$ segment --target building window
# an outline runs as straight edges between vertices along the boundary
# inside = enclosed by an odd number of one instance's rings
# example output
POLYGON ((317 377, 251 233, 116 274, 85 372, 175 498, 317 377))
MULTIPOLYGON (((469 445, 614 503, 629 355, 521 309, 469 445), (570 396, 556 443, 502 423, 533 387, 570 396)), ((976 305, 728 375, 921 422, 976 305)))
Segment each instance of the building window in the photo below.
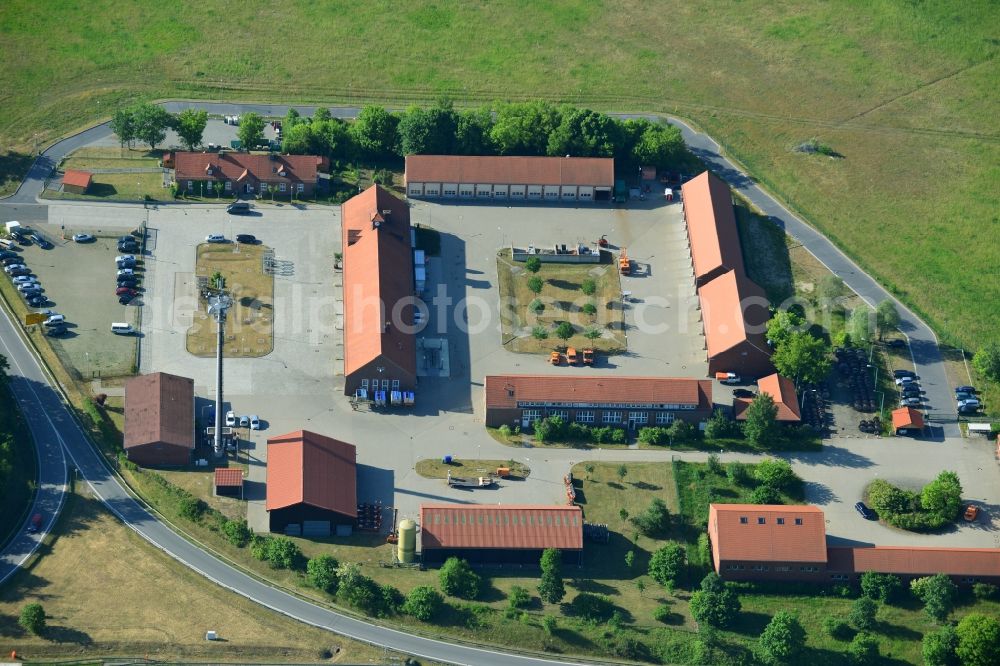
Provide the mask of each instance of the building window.
POLYGON ((392 380, 392 388, 397 390, 400 386, 400 380, 392 380))
POLYGON ((775 569, 776 572, 786 572, 790 571, 790 567, 788 566, 776 566, 775 569))
POLYGON ((629 412, 628 420, 631 426, 644 425, 648 423, 648 412, 629 412))
POLYGON ((808 572, 810 573, 819 571, 818 570, 818 568, 814 566, 802 566, 801 568, 800 566, 800 571, 804 572, 808 572))
POLYGON ((564 422, 568 420, 569 416, 568 410, 549 410, 549 416, 553 416, 561 418, 564 422))
POLYGON ((226 181, 225 184, 224 188, 226 192, 230 192, 232 189, 232 182, 230 181, 226 181))
POLYGON ((261 193, 264 193, 268 191, 268 187, 267 183, 262 182, 260 185, 260 189, 261 193))
POLYGON ((193 191, 194 187, 194 182, 190 180, 188 181, 187 182, 187 187, 188 191, 193 191))
POLYGON ((668 425, 672 423, 675 419, 675 415, 670 412, 658 412, 655 416, 655 423, 658 425, 668 425))
POLYGON ((296 191, 300 193, 304 192, 304 184, 299 182, 296 186, 296 191))
POLYGON ((744 569, 743 565, 740 565, 732 564, 727 566, 727 569, 735 571, 742 570, 744 569))
POLYGON ((541 419, 541 410, 537 409, 526 409, 522 411, 522 421, 530 423, 537 420, 541 419))
POLYGON ((781 517, 779 517, 776 519, 776 523, 779 525, 784 525, 785 519, 781 517))
POLYGON ((594 423, 595 415, 593 411, 576 411, 576 421, 582 423, 594 423))
POLYGON ((383 379, 382 382, 382 389, 384 390, 389 388, 390 383, 388 379, 383 379))
POLYGON ((361 382, 361 387, 367 389, 369 384, 368 379, 362 379, 361 382))
POLYGON ((766 523, 766 519, 763 517, 758 517, 757 520, 757 524, 759 525, 763 525, 766 523))
POLYGON ((617 424, 621 422, 621 418, 622 416, 620 412, 612 411, 605 411, 602 415, 602 422, 606 424, 617 424))
POLYGON ((802 525, 803 523, 802 519, 800 518, 795 518, 795 525, 802 525))
POLYGON ((748 518, 744 516, 740 517, 740 524, 748 524, 748 518))
POLYGON ((842 581, 846 581, 849 580, 849 576, 845 574, 832 574, 831 577, 832 580, 842 581))
POLYGON ((760 572, 765 572, 769 571, 769 567, 764 565, 756 565, 752 567, 753 571, 760 572))
POLYGON ((283 193, 286 191, 286 183, 283 182, 279 184, 279 191, 283 193))

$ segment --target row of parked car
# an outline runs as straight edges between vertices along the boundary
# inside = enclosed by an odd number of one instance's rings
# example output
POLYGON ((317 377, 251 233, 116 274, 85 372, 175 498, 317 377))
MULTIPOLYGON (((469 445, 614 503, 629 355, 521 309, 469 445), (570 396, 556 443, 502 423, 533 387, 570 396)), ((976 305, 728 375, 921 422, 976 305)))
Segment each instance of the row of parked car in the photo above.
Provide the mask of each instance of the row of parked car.
MULTIPOLYGON (((923 392, 919 384, 919 378, 914 372, 907 370, 894 370, 894 381, 901 394, 900 406, 919 407, 923 405, 924 399, 923 392)), ((982 406, 975 387, 967 385, 955 387, 956 409, 961 414, 969 414, 976 413, 982 406)))
MULTIPOLYGON (((0 257, 4 271, 11 279, 17 290, 29 306, 42 308, 49 304, 48 297, 44 295, 44 290, 25 263, 23 257, 10 250, 1 250, 0 257)), ((67 331, 67 323, 64 315, 45 309, 39 312, 47 316, 43 324, 46 335, 54 337, 64 335, 67 331)))
POLYGON ((117 271, 116 276, 116 289, 115 294, 119 299, 120 304, 127 305, 139 295, 139 277, 135 272, 137 261, 135 254, 141 250, 137 239, 129 234, 118 238, 118 251, 124 253, 115 257, 117 271))
POLYGON ((249 415, 237 416, 234 411, 230 410, 225 414, 225 425, 228 427, 243 427, 248 428, 251 430, 260 430, 260 421, 258 415, 249 415))

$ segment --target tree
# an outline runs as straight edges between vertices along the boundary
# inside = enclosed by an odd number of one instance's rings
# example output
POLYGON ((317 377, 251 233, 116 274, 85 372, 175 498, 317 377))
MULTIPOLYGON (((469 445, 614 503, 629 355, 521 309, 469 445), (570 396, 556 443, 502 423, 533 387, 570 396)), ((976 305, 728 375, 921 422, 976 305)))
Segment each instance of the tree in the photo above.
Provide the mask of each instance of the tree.
POLYGON ((865 632, 861 632, 855 636, 848 647, 847 652, 851 662, 859 666, 867 666, 877 664, 880 658, 879 651, 879 644, 876 638, 872 634, 865 632))
POLYGON ((544 340, 548 338, 548 332, 544 326, 539 325, 532 328, 532 338, 539 340, 544 340))
POLYGON ((920 498, 921 507, 945 520, 952 520, 957 516, 961 508, 962 486, 956 473, 952 471, 942 471, 935 479, 923 487, 920 498))
POLYGON ((487 106, 476 109, 463 110, 459 112, 455 134, 455 149, 458 154, 467 155, 491 155, 495 153, 495 149, 490 134, 493 124, 493 116, 491 111, 487 106))
POLYGON ((36 635, 40 635, 44 632, 46 625, 45 611, 41 605, 37 603, 30 603, 25 605, 22 609, 18 620, 18 624, 27 631, 36 635))
POLYGON ((717 409, 709 419, 705 429, 705 436, 710 439, 725 439, 738 437, 741 433, 739 424, 728 417, 722 409, 717 409))
POLYGON ((716 573, 711 572, 701 581, 700 589, 692 594, 690 602, 690 612, 699 625, 707 625, 718 628, 725 628, 733 622, 741 609, 741 605, 737 596, 716 573))
POLYGON ((628 473, 627 465, 621 464, 616 468, 616 473, 620 481, 624 481, 624 479, 628 473))
POLYGON ((537 257, 533 256, 528 258, 525 262, 525 269, 532 273, 537 273, 540 269, 542 265, 541 260, 537 257))
POLYGON ((300 569, 305 559, 298 545, 289 539, 284 537, 274 537, 269 540, 265 549, 265 559, 270 563, 272 567, 280 569, 300 569))
POLYGON ((135 137, 148 144, 151 150, 155 150, 156 146, 164 141, 167 129, 173 124, 173 117, 160 106, 150 103, 141 103, 131 108, 131 114, 133 118, 135 137))
POLYGON ((751 474, 748 465, 740 462, 733 462, 728 464, 727 469, 727 478, 736 485, 747 485, 751 478, 751 474))
POLYGON ((282 125, 282 133, 301 123, 308 122, 303 120, 298 110, 291 106, 286 113, 282 125))
POLYGON ((645 127, 632 148, 631 156, 637 164, 654 166, 660 169, 676 169, 688 162, 688 153, 679 128, 672 125, 660 125, 650 123, 645 127))
POLYGON ((706 466, 709 473, 719 476, 724 475, 724 468, 720 461, 719 456, 713 453, 709 455, 706 461, 706 466))
POLYGON ((822 278, 817 286, 817 296, 819 297, 821 306, 827 309, 846 293, 846 288, 843 279, 835 275, 827 275, 822 278))
POLYGON ((989 666, 1000 664, 1000 621, 994 616, 989 616, 977 613, 972 613, 962 618, 955 630, 958 641, 955 651, 960 659, 963 666, 989 666))
POLYGON ((477 598, 480 592, 482 582, 480 576, 472 570, 469 564, 466 560, 455 557, 449 557, 439 571, 439 581, 442 591, 448 595, 470 600, 477 598))
POLYGON ((762 392, 755 396, 745 411, 745 419, 743 430, 745 437, 752 445, 757 446, 769 443, 777 436, 777 418, 778 408, 770 394, 762 392))
POLYGON ((771 486, 762 484, 753 489, 746 500, 752 504, 760 504, 764 505, 773 504, 782 504, 784 503, 778 490, 771 486))
POLYGON ((556 618, 550 615, 543 616, 541 621, 542 627, 546 634, 550 636, 553 635, 557 627, 557 622, 556 618))
POLYGON ((630 550, 626 552, 624 560, 626 568, 630 568, 633 566, 635 558, 635 554, 634 550, 630 550))
POLYGON ((260 115, 254 112, 248 112, 240 117, 237 135, 244 150, 250 151, 263 141, 264 135, 265 121, 260 115))
POLYGON ((955 628, 951 626, 945 626, 936 632, 925 634, 922 641, 922 655, 926 666, 958 666, 958 659, 956 653, 956 649, 958 645, 958 638, 955 628))
POLYGON ((334 556, 324 554, 316 557, 309 560, 306 567, 307 577, 309 584, 318 589, 332 595, 337 592, 338 582, 337 572, 339 565, 338 561, 334 556))
POLYGON ((797 385, 802 382, 813 383, 818 383, 824 380, 831 368, 830 345, 826 341, 816 337, 808 332, 792 332, 786 341, 777 348, 772 356, 772 362, 780 374, 794 379, 797 385))
POLYGON ((886 332, 898 328, 901 320, 900 316, 894 304, 891 300, 884 300, 876 306, 876 323, 880 341, 886 332))
POLYGON ((115 111, 110 121, 109 125, 114 134, 118 136, 121 147, 123 148, 127 145, 130 149, 136 139, 135 122, 131 110, 119 109, 115 111))
POLYGON ((547 154, 551 156, 560 156, 569 155, 579 157, 609 157, 613 155, 615 147, 620 138, 620 129, 618 123, 606 115, 586 109, 563 107, 560 112, 560 122, 549 135, 547 145, 547 154))
POLYGON ((940 624, 945 621, 953 608, 955 595, 957 588, 948 576, 944 574, 937 574, 933 576, 921 578, 911 581, 911 591, 924 603, 926 613, 934 620, 940 624))
POLYGON ((795 663, 800 655, 805 645, 805 631, 796 617, 787 611, 778 611, 772 618, 760 636, 755 653, 762 662, 775 665, 795 663))
POLYGON ((595 280, 591 278, 587 278, 582 281, 581 286, 581 290, 585 295, 590 296, 595 295, 597 288, 597 284, 595 280))
POLYGON ((669 510, 663 500, 658 497, 653 497, 648 508, 638 515, 632 518, 632 522, 642 534, 651 538, 659 538, 665 536, 669 529, 670 525, 670 515, 669 510))
POLYGON ((660 548, 651 555, 648 567, 648 573, 655 581, 668 588, 677 583, 684 572, 686 567, 686 551, 682 545, 675 543, 671 543, 660 548))
POLYGON ((555 332, 556 336, 563 340, 567 340, 573 336, 575 332, 573 325, 567 321, 562 321, 557 326, 555 332))
POLYGON ((312 124, 301 123, 287 127, 282 133, 282 150, 289 154, 306 154, 327 153, 322 136, 318 134, 312 124))
POLYGON ((972 359, 972 364, 977 373, 987 380, 996 382, 1000 382, 1000 341, 993 340, 986 343, 979 349, 977 350, 972 359))
POLYGON ((762 461, 755 466, 753 472, 754 477, 761 483, 767 486, 783 491, 790 491, 797 481, 798 478, 787 461, 782 459, 770 458, 762 461))
POLYGON ((855 600, 853 604, 847 620, 856 628, 863 631, 872 629, 876 623, 876 617, 878 609, 878 603, 874 600, 866 596, 862 596, 855 600))
POLYGON ((544 602, 553 604, 561 601, 565 595, 565 589, 561 573, 561 552, 557 549, 549 548, 543 551, 540 561, 541 575, 538 589, 539 595, 544 602))
POLYGON ((249 527, 245 519, 239 520, 226 520, 222 526, 222 531, 227 540, 233 545, 241 548, 246 546, 253 535, 253 531, 249 527))
POLYGON ((386 157, 394 152, 398 143, 398 132, 399 118, 389 112, 383 107, 376 105, 366 105, 360 112, 356 120, 351 126, 351 132, 356 144, 367 159, 377 159, 386 157))
POLYGON ((402 608, 402 612, 424 622, 432 620, 440 611, 444 604, 444 599, 438 591, 429 586, 419 586, 412 589, 407 596, 402 608))
POLYGON ((189 151, 193 150, 202 143, 203 134, 207 124, 208 114, 205 110, 186 109, 177 115, 175 122, 175 129, 182 142, 189 151))
POLYGON ((331 120, 332 118, 331 114, 328 108, 322 107, 316 108, 312 117, 313 123, 320 122, 325 122, 331 120))
POLYGON ((400 151, 403 155, 418 154, 436 154, 441 155, 454 154, 458 117, 451 102, 443 99, 434 107, 426 110, 415 106, 410 107, 399 120, 398 129, 400 151))
POLYGON ((864 305, 860 305, 852 310, 848 326, 849 333, 851 341, 856 344, 863 344, 868 342, 872 339, 874 330, 874 314, 872 310, 864 305))
POLYGON ((902 584, 900 578, 893 574, 881 573, 873 571, 867 571, 862 574, 860 581, 860 586, 863 594, 868 597, 886 603, 891 603, 898 595, 902 588, 902 584))
POLYGON ((338 582, 337 595, 344 601, 370 615, 378 614, 382 610, 383 598, 379 586, 370 578, 362 574, 359 565, 355 563, 342 563, 337 571, 338 582))
POLYGON ((513 585, 508 595, 508 604, 511 609, 519 609, 527 607, 531 602, 531 594, 526 588, 519 586, 513 585))
POLYGON ((540 293, 545 282, 538 276, 533 276, 528 279, 527 284, 529 290, 536 294, 540 293))
POLYGON ((590 340, 595 340, 601 337, 602 335, 601 331, 597 327, 592 327, 587 329, 584 333, 584 337, 590 340))
POLYGON ((796 332, 803 332, 808 330, 808 325, 805 320, 796 310, 776 310, 767 323, 767 337, 771 344, 776 348, 780 347, 785 344, 792 334, 796 332))
POLYGON ((559 109, 546 102, 530 102, 508 103, 498 105, 495 110, 495 119, 490 131, 490 137, 498 152, 503 155, 516 155, 537 156, 546 155, 550 136, 561 121, 559 109))

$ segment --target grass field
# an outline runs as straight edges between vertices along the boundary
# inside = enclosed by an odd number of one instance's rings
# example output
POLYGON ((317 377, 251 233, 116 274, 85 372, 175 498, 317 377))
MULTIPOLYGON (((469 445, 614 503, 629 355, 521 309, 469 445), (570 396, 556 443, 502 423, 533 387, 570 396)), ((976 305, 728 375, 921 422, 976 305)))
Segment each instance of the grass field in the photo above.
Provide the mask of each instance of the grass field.
POLYGON ((93 175, 91 184, 85 195, 47 189, 42 194, 43 198, 52 199, 70 199, 88 201, 141 201, 147 196, 154 201, 170 199, 168 191, 163 188, 163 173, 139 172, 141 173, 98 173, 93 175))
POLYGON ((28 659, 122 655, 146 656, 150 658, 213 661, 279 661, 339 663, 386 663, 383 652, 285 618, 210 583, 152 547, 110 515, 96 499, 82 492, 70 495, 54 536, 46 541, 41 556, 0 590, 0 627, 5 651, 15 650, 28 659), (37 601, 45 607, 49 629, 43 637, 28 636, 15 622, 22 605, 37 601), (217 630, 223 642, 204 641, 205 630, 217 630))
POLYGON ((618 353, 626 349, 626 340, 621 327, 621 285, 619 276, 613 263, 587 264, 542 263, 539 271, 534 274, 526 270, 523 262, 511 261, 510 249, 502 250, 497 260, 499 291, 501 306, 502 338, 508 349, 515 352, 547 354, 554 350, 593 348, 597 352, 618 353), (574 335, 565 341, 555 335, 555 329, 562 321, 573 324, 574 335), (544 282, 541 291, 537 295, 528 288, 529 279, 536 276, 544 282), (580 288, 587 279, 594 280, 596 291, 588 297, 580 288), (544 339, 534 337, 533 332, 536 327, 544 328, 548 337, 544 339), (592 329, 601 335, 593 340, 584 335, 592 329), (587 304, 594 306, 594 312, 589 314, 583 310, 587 304), (540 310, 532 310, 531 306, 536 300, 542 305, 540 310))
MULTIPOLYGON (((209 280, 217 270, 225 279, 225 286, 233 298, 234 305, 228 313, 225 325, 225 353, 233 357, 258 357, 267 355, 273 348, 273 275, 263 273, 263 256, 270 250, 266 246, 228 243, 218 244, 202 243, 197 248, 196 276, 209 280)), ((201 307, 194 315, 194 322, 187 332, 186 349, 195 356, 214 356, 216 348, 216 329, 214 320, 201 307)))
POLYGON ((259 101, 350 103, 376 101, 398 106, 447 94, 463 105, 507 99, 538 98, 584 104, 606 111, 655 111, 681 114, 707 129, 766 186, 784 198, 922 312, 948 341, 974 348, 1000 313, 1000 280, 995 280, 996 247, 982 240, 997 236, 1000 201, 1000 136, 995 127, 999 7, 989 0, 901 3, 890 0, 783 3, 753 0, 737 3, 691 2, 668 7, 640 1, 532 3, 516 0, 488 3, 367 3, 346 15, 337 6, 310 3, 264 6, 236 15, 220 0, 174 5, 146 3, 125 12, 108 0, 52 8, 45 3, 11 0, 0 7, 4 119, 0 120, 0 144, 10 151, 0 158, 0 188, 10 192, 32 146, 111 114, 118 105, 138 98, 175 97, 259 101), (814 136, 833 147, 844 159, 794 153, 790 148, 814 136), (331 66, 312 55, 331 43, 348 56, 343 66, 331 66), (243 37, 252 34, 260 48, 251 55, 242 48, 243 37), (212 26, 225 22, 230 39, 220 42, 212 26), (391 35, 396 58, 386 58, 383 36, 391 35))

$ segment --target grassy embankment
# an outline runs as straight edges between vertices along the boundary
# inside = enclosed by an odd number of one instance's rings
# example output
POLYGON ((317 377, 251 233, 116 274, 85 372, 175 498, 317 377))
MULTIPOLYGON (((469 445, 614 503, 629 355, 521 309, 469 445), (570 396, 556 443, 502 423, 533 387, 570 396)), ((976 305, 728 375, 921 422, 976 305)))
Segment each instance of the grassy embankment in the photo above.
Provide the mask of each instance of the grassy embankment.
POLYGON ((292 6, 235 16, 218 0, 175 6, 149 4, 123 16, 106 0, 52 12, 38 3, 16 0, 0 8, 6 66, 0 74, 0 89, 8 91, 0 141, 9 151, 0 160, 0 191, 11 192, 31 161, 24 157, 33 147, 109 114, 120 105, 139 98, 171 97, 282 102, 360 103, 373 101, 399 107, 448 95, 462 104, 534 98, 573 102, 608 111, 658 111, 682 115, 705 127, 768 188, 780 195, 928 318, 946 341, 972 348, 989 335, 1000 312, 1000 287, 992 275, 996 249, 982 240, 996 236, 998 136, 994 125, 998 46, 991 31, 1000 18, 993 2, 894 3, 806 2, 789 8, 760 0, 723 5, 695 2, 664 9, 656 5, 630 0, 612 10, 592 2, 457 4, 412 3, 404 8, 376 1, 347 16, 332 7, 292 6), (263 50, 251 57, 240 51, 240 40, 220 44, 209 26, 223 20, 233 34, 254 33, 263 50), (310 56, 332 41, 353 57, 351 67, 330 67, 310 56), (844 158, 794 153, 793 147, 816 136, 844 158), (382 35, 394 34, 396 48, 408 57, 385 59, 382 35), (727 46, 706 52, 706 38, 727 46), (503 41, 480 39, 483 34, 505 34, 503 41))

